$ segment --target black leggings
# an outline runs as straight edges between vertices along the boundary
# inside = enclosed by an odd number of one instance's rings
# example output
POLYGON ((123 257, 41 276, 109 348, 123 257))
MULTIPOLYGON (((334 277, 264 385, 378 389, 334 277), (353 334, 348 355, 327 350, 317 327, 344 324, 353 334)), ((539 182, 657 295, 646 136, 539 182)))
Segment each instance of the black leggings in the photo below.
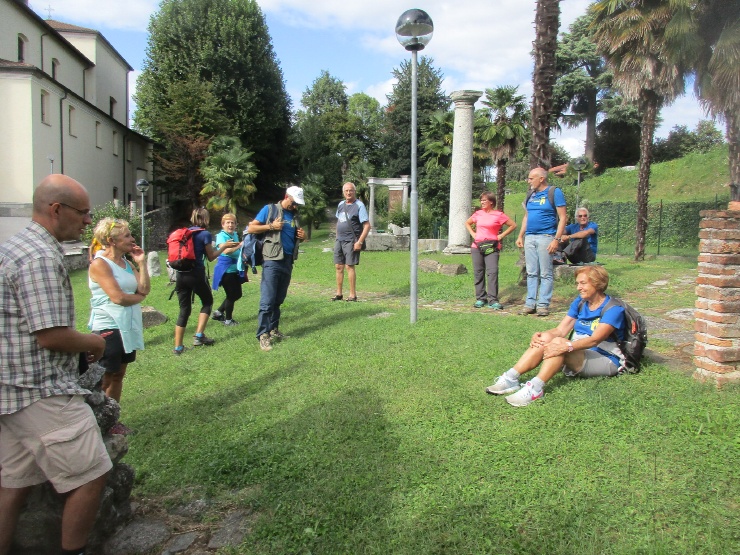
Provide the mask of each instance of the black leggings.
POLYGON ((192 293, 198 296, 202 304, 200 313, 210 314, 213 302, 213 297, 210 286, 206 278, 204 268, 197 268, 189 272, 177 272, 176 287, 180 310, 176 324, 178 327, 186 327, 192 308, 192 293))
POLYGON ((222 278, 220 284, 223 288, 227 297, 222 303, 218 310, 218 311, 223 313, 226 320, 231 320, 235 302, 242 297, 242 279, 238 273, 225 273, 222 278))

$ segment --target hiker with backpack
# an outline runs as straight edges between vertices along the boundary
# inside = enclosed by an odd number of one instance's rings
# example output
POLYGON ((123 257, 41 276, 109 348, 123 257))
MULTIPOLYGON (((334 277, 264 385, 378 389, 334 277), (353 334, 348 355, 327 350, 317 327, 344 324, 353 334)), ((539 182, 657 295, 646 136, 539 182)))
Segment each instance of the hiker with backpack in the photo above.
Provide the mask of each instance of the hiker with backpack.
POLYGON ((576 265, 580 264, 591 263, 595 261, 598 247, 598 224, 589 220, 589 211, 584 207, 576 208, 576 222, 572 224, 567 225, 560 241, 558 251, 554 256, 554 264, 565 264, 566 260, 572 264, 576 265))
POLYGON ((293 263, 298 258, 299 244, 306 238, 303 229, 299 227, 297 215, 297 205, 305 205, 303 188, 292 186, 287 188, 284 198, 279 203, 264 206, 248 226, 248 234, 265 234, 262 253, 264 259, 261 284, 261 293, 259 307, 257 337, 260 347, 264 351, 272 351, 272 342, 281 340, 285 337, 279 330, 281 312, 280 308, 285 299, 292 276, 293 263))
POLYGON ((529 347, 514 366, 499 376, 494 384, 485 389, 487 393, 497 395, 510 394, 505 398, 510 405, 520 407, 525 406, 543 397, 543 389, 546 382, 562 369, 568 377, 616 376, 627 371, 627 361, 620 346, 626 338, 627 329, 624 304, 613 302, 610 296, 605 293, 609 280, 608 272, 601 266, 585 266, 576 271, 575 281, 578 295, 571 304, 567 314, 556 328, 533 334, 529 347), (520 385, 520 376, 539 367, 538 374, 524 385, 520 385))
POLYGON ((552 255, 558 250, 558 246, 564 232, 567 218, 565 196, 559 188, 548 185, 547 178, 548 174, 546 170, 538 167, 531 170, 527 179, 530 185, 530 191, 524 203, 525 212, 516 244, 519 248, 524 248, 527 279, 527 295, 525 305, 519 313, 523 315, 534 314, 541 317, 548 316, 554 286, 553 263, 552 255))
POLYGON ((236 215, 232 213, 223 214, 221 221, 222 229, 216 236, 216 247, 221 248, 224 244, 237 242, 236 246, 224 248, 222 254, 218 256, 217 263, 214 269, 212 289, 217 292, 219 286, 223 287, 226 297, 218 309, 211 314, 212 319, 219 321, 225 326, 234 326, 239 323, 232 318, 235 302, 242 297, 242 285, 246 276, 245 272, 238 269, 237 264, 240 257, 241 242, 236 231, 237 225, 236 215))
MULTIPOLYGON (((206 336, 204 332, 210 316, 213 302, 213 296, 206 275, 204 258, 212 261, 229 249, 240 246, 238 241, 228 241, 220 245, 219 249, 214 249, 212 242, 212 234, 206 229, 209 224, 210 217, 208 212, 204 207, 193 210, 191 217, 191 226, 186 229, 191 232, 186 239, 192 242, 192 249, 194 253, 194 261, 190 270, 178 269, 176 277, 176 289, 180 310, 175 328, 174 347, 174 355, 181 355, 184 350, 183 342, 187 324, 192 308, 192 295, 195 294, 200 299, 201 307, 193 340, 193 347, 214 345, 215 340, 206 336)), ((189 251, 191 246, 187 245, 184 250, 189 251)), ((175 266, 171 260, 170 265, 175 266)))

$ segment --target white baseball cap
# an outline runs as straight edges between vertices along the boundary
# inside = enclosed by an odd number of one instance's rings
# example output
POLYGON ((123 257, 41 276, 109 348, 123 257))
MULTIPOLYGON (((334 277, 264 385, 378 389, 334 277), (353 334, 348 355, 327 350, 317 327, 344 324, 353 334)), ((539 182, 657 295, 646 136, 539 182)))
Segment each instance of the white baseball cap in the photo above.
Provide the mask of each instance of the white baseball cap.
POLYGON ((302 188, 297 186, 292 186, 287 188, 286 194, 292 197, 296 204, 301 205, 305 205, 304 196, 304 192, 302 188))

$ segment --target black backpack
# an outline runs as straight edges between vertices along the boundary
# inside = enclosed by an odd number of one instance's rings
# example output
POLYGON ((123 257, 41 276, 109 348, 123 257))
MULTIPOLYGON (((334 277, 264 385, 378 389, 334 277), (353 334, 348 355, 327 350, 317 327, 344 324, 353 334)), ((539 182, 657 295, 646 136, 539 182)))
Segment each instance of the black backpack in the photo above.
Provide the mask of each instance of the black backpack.
MULTIPOLYGON (((601 318, 611 308, 618 305, 624 309, 625 321, 624 340, 619 339, 615 330, 610 337, 616 342, 625 358, 624 368, 629 373, 636 373, 640 372, 643 353, 648 341, 647 332, 647 325, 646 321, 642 315, 630 305, 624 301, 615 297, 610 297, 610 299, 603 308, 601 314, 601 318)), ((584 299, 579 304, 579 312, 585 301, 584 299)))

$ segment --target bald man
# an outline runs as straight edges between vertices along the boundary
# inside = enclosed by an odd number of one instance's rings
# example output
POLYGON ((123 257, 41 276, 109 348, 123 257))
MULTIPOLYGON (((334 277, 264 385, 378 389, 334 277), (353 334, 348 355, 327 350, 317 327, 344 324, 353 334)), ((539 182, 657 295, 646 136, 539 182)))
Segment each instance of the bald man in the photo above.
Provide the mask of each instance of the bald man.
POLYGON ((61 241, 78 240, 91 219, 89 194, 80 183, 64 175, 52 174, 42 181, 34 191, 32 223, 0 246, 0 334, 5 339, 0 355, 0 543, 0 555, 8 554, 21 508, 32 486, 49 480, 59 493, 66 494, 63 512, 61 545, 63 555, 84 554, 88 537, 93 525, 108 472, 112 466, 94 415, 83 399, 89 392, 78 385, 80 358, 96 362, 104 353, 105 341, 100 335, 76 332, 74 300, 69 277, 64 265, 61 241))
POLYGON ((349 284, 349 295, 346 301, 352 302, 357 301, 356 283, 356 272, 355 267, 360 263, 360 254, 364 242, 370 230, 370 224, 367 210, 364 204, 357 197, 356 188, 353 183, 348 182, 343 185, 343 192, 344 200, 339 203, 336 213, 337 220, 336 239, 334 250, 334 259, 336 275, 336 293, 331 301, 341 301, 343 297, 344 272, 346 267, 349 284))
POLYGON ((554 187, 552 191, 547 181, 548 173, 544 168, 533 168, 527 177, 531 193, 525 202, 525 213, 516 245, 524 248, 527 278, 527 296, 525 304, 520 313, 524 315, 533 314, 544 317, 549 315, 549 307, 553 292, 554 281, 552 256, 557 250, 564 231, 567 219, 566 212, 566 201, 561 189, 554 187))

